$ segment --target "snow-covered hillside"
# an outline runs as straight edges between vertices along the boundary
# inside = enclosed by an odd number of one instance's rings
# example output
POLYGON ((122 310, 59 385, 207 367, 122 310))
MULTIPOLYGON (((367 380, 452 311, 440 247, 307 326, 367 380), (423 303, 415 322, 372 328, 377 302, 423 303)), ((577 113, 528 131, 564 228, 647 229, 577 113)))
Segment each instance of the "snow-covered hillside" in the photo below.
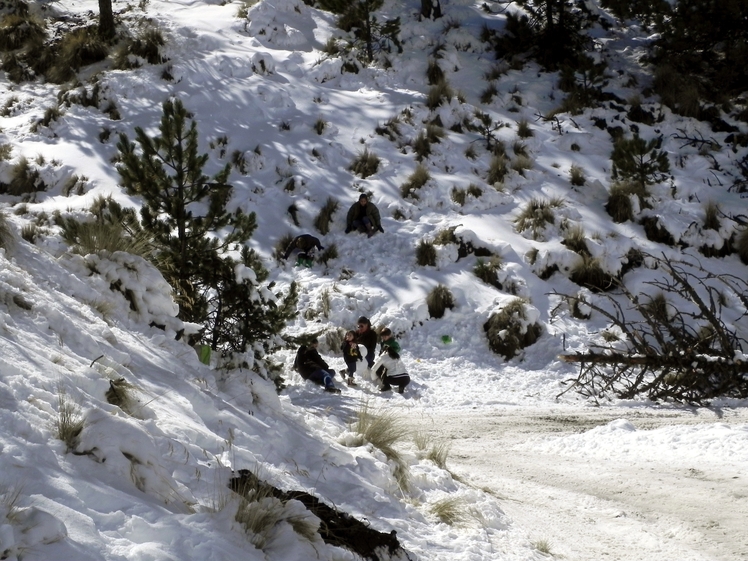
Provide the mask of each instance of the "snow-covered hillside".
MULTIPOLYGON (((472 0, 445 2, 445 17, 434 22, 419 18, 420 1, 385 1, 381 17, 400 17, 402 52, 387 55, 390 63, 346 71, 343 58, 327 55, 329 38, 342 36, 333 15, 296 0, 263 0, 255 4, 150 0, 136 6, 114 2, 122 26, 154 25, 164 34, 163 62, 117 71, 110 58, 80 70, 77 83, 13 82, 1 75, 0 181, 8 185, 23 159, 46 188, 27 196, 0 195, 0 207, 10 231, 0 262, 0 558, 74 560, 357 559, 351 551, 328 544, 312 531, 320 522, 299 503, 265 496, 259 510, 276 517, 261 533, 246 529, 236 516, 243 503, 227 487, 238 470, 249 470, 280 489, 304 491, 385 533, 395 530, 403 550, 377 553, 380 559, 527 560, 544 558, 542 545, 529 539, 503 511, 500 499, 453 475, 434 453, 448 444, 408 433, 395 445, 400 459, 361 441, 353 426, 361 410, 395 416, 408 428, 408 417, 474 410, 489 416, 505 407, 553 405, 570 410, 594 405, 572 392, 561 394, 578 367, 557 360, 560 353, 587 350, 607 327, 604 316, 578 320, 558 293, 596 297, 569 278, 583 258, 561 241, 575 230, 604 272, 615 277, 632 265, 632 250, 698 261, 706 270, 743 279, 748 269, 737 254, 706 258, 704 246, 717 252, 742 234, 747 198, 735 188, 748 151, 704 123, 679 116, 643 93, 652 77, 639 63, 649 38, 639 27, 616 27, 599 38, 598 56, 611 66, 604 89, 616 97, 578 115, 553 114, 563 100, 556 73, 545 73, 531 61, 516 69, 498 61, 480 37, 483 28, 502 29, 506 13, 472 0), (183 326, 166 282, 150 263, 126 253, 73 255, 62 239, 55 215, 86 217, 93 202, 102 195, 134 208, 142 202, 125 194, 113 162, 119 132, 132 136, 136 126, 156 134, 164 100, 178 97, 196 121, 210 174, 232 162, 233 205, 257 214, 258 227, 251 241, 278 289, 299 282, 299 314, 284 333, 290 338, 319 333, 321 353, 337 371, 345 367, 339 352, 340 330, 354 329, 359 315, 397 334, 413 382, 402 394, 384 394, 364 379, 336 395, 322 392, 290 369, 293 347, 270 358, 283 364, 287 387, 278 395, 272 382, 248 370, 222 370, 203 364, 179 332, 183 326), (649 240, 638 221, 614 222, 608 213, 613 127, 648 140, 658 138, 671 166, 665 178, 649 187, 651 208, 639 208, 636 195, 629 198, 638 217, 649 217, 675 239, 673 246, 649 240), (518 297, 526 300, 526 324, 539 324, 539 340, 509 361, 491 351, 483 328, 490 317, 518 297), (311 232, 339 254, 308 269, 275 258, 279 239, 311 232), (364 191, 380 209, 383 231, 372 236, 344 232, 346 212, 364 191), (429 62, 437 64, 454 92, 436 108, 427 108, 429 62), (491 142, 505 144, 507 171, 496 181, 487 136, 476 129, 482 111, 495 129, 491 142), (467 244, 499 259, 496 287, 481 281, 473 271, 481 258, 460 252, 467 244), (536 229, 517 227, 525 209, 539 202, 553 202, 554 221, 536 229), (455 302, 441 319, 430 318, 426 296, 439 285, 447 287, 455 302), (339 205, 326 236, 314 230, 315 217, 330 198, 339 205), (365 151, 380 158, 376 172, 363 179, 349 168, 365 151), (419 243, 437 240, 435 265, 421 266, 415 258, 419 243), (71 422, 82 430, 72 450, 57 435, 71 422), (428 179, 405 197, 403 186, 420 169, 428 179), (722 212, 718 228, 705 227, 709 202, 722 212), (628 116, 638 104, 655 118, 649 125, 628 116), (459 522, 443 515, 451 498, 462 510, 459 522), (433 134, 429 154, 419 157, 417 140, 433 134), (119 389, 126 399, 113 406, 111 395, 119 389), (298 226, 287 210, 297 207, 298 226), (572 185, 572 169, 584 177, 572 185), (80 103, 97 92, 97 103, 80 103)), ((708 440, 713 461, 741 462, 748 432, 743 424, 720 431, 682 431, 643 439, 631 451, 660 449, 663 438, 699 448, 708 440)), ((630 426, 623 421, 583 438, 542 444, 553 453, 565 446, 614 451, 630 426)), ((32 4, 72 23, 99 11, 95 1, 32 4)), ((646 289, 659 272, 643 266, 623 277, 630 290, 646 289)), ((744 304, 737 298, 729 302, 729 319, 742 337, 748 337, 744 304)), ((654 408, 650 402, 612 400, 616 407, 654 408)), ((745 132, 746 124, 724 113, 723 120, 745 132)), ((722 408, 745 407, 745 401, 724 399, 722 408)))

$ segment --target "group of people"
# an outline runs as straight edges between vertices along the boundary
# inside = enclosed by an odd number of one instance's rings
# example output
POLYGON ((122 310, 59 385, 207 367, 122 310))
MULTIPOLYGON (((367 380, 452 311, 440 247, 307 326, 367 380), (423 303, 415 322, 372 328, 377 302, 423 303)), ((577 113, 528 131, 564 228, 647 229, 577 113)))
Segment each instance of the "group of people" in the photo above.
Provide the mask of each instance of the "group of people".
MULTIPOLYGON (((358 320, 356 330, 347 331, 341 346, 346 369, 339 371, 349 386, 356 386, 355 377, 359 361, 366 360, 367 371, 371 380, 379 383, 379 388, 381 392, 391 391, 395 385, 400 394, 410 382, 410 377, 400 357, 401 347, 388 327, 381 331, 379 337, 381 338, 378 356, 377 355, 377 334, 372 328, 370 320, 362 315, 358 320), (365 355, 361 352, 360 345, 365 349, 365 355)), ((334 383, 335 373, 317 351, 318 343, 316 337, 308 345, 301 345, 297 351, 294 367, 303 378, 324 386, 326 392, 341 393, 334 383)))
MULTIPOLYGON (((401 347, 387 327, 380 332, 381 341, 378 356, 377 351, 378 334, 372 329, 370 320, 363 316, 358 319, 357 329, 348 331, 345 335, 341 348, 346 366, 340 373, 349 386, 356 386, 355 378, 358 362, 366 360, 368 376, 373 381, 378 381, 380 391, 391 391, 395 385, 399 393, 403 393, 405 388, 410 382, 410 378, 400 356, 401 347), (365 349, 365 355, 361 353, 360 346, 365 349)), ((334 382, 335 373, 317 351, 319 341, 315 338, 307 345, 301 345, 297 351, 293 367, 303 378, 324 386, 325 391, 340 393, 334 382)), ((384 232, 379 211, 366 194, 361 194, 358 200, 350 207, 346 216, 346 234, 355 230, 366 234, 370 238, 377 232, 384 232)), ((315 251, 324 249, 319 238, 309 234, 301 234, 293 239, 284 252, 283 259, 288 259, 293 252, 298 250, 297 264, 309 267, 312 263, 315 251)))
MULTIPOLYGON (((372 237, 377 231, 383 232, 379 210, 374 204, 370 202, 366 194, 361 194, 357 202, 350 207, 346 217, 346 234, 356 230, 362 233, 366 233, 368 237, 372 237)), ((312 265, 315 250, 323 250, 320 239, 310 234, 301 234, 291 241, 284 252, 283 259, 286 260, 295 250, 299 250, 297 257, 297 264, 308 267, 312 265)))

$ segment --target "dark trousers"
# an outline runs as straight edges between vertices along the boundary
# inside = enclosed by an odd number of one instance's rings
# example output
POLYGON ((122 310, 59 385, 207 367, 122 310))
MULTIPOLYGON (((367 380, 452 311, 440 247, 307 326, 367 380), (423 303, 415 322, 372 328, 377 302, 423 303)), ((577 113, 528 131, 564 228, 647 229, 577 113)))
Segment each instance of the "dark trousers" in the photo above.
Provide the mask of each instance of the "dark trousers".
POLYGON ((334 373, 327 371, 323 369, 319 369, 304 378, 326 387, 334 387, 333 381, 334 373))
POLYGON ((408 374, 403 374, 392 377, 393 376, 388 376, 385 371, 382 378, 383 389, 389 389, 393 386, 397 386, 401 394, 404 388, 409 384, 411 380, 408 374))
POLYGON ((353 377, 356 371, 357 367, 357 360, 350 361, 346 360, 347 373, 348 377, 353 377))

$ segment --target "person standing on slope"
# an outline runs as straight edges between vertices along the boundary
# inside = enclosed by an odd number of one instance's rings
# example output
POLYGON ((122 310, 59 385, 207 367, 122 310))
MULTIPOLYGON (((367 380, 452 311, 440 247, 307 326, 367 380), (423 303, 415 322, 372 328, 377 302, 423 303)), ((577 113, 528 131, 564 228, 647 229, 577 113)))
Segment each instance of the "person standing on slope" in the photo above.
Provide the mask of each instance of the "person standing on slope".
POLYGON ((353 331, 348 331, 345 335, 344 340, 341 345, 341 350, 347 367, 347 371, 341 371, 341 374, 347 373, 347 382, 349 386, 355 386, 354 377, 357 367, 357 363, 363 359, 356 341, 356 333, 353 331))
POLYGON ((368 368, 371 369, 374 362, 377 343, 377 333, 372 329, 370 320, 364 316, 358 318, 357 327, 357 332, 356 343, 363 345, 366 349, 366 354, 365 356, 368 368))

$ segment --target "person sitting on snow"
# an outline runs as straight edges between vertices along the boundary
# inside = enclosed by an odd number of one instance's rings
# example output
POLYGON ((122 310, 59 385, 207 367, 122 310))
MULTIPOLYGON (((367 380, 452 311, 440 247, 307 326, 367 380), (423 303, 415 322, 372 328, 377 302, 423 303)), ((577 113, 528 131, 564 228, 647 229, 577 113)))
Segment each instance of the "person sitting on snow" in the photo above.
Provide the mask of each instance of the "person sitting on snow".
POLYGON ((378 209, 373 203, 369 202, 367 194, 361 194, 358 201, 351 206, 347 214, 345 233, 349 233, 355 229, 363 233, 367 233, 368 237, 372 237, 377 231, 384 233, 381 223, 380 214, 378 209))
POLYGON ((323 250, 324 248, 321 244, 319 238, 316 237, 310 234, 303 234, 294 238, 289 244, 283 256, 284 260, 288 258, 293 251, 300 250, 297 260, 297 265, 311 266, 315 250, 323 250))
POLYGON ((325 391, 336 393, 340 393, 333 383, 334 373, 326 362, 322 358, 317 350, 318 344, 318 340, 314 337, 308 346, 302 344, 297 351, 294 367, 302 378, 324 386, 325 391))

